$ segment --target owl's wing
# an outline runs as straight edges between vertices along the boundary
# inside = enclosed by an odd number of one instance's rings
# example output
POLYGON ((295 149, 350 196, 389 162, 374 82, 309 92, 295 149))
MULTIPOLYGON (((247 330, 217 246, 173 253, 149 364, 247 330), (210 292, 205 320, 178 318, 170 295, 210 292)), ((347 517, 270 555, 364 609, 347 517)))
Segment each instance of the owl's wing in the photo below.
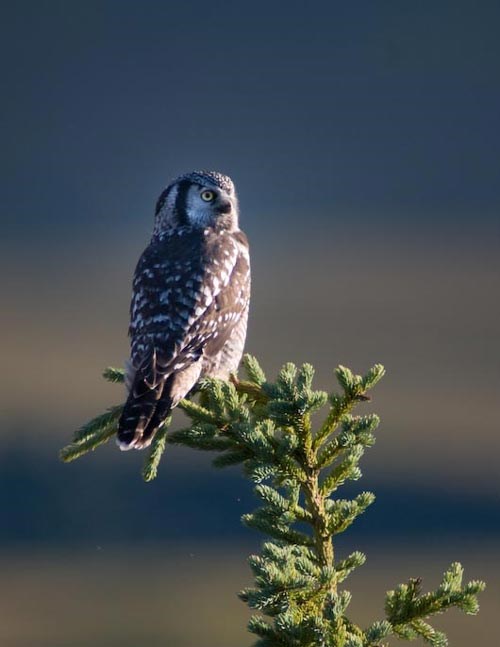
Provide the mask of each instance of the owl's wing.
POLYGON ((197 323, 200 333, 207 336, 207 342, 204 349, 204 355, 208 358, 213 358, 218 354, 231 337, 242 316, 248 312, 250 293, 250 269, 247 240, 245 235, 241 232, 234 233, 232 239, 236 245, 237 253, 229 261, 222 270, 218 267, 222 279, 222 283, 218 292, 205 314, 197 323))
MULTIPOLYGON (((249 270, 246 240, 243 235, 193 233, 188 236, 179 232, 153 243, 147 248, 139 261, 134 278, 134 292, 131 307, 132 366, 147 387, 152 389, 174 371, 179 371, 201 358, 204 351, 212 354, 222 347, 247 304, 248 288, 245 296, 243 286, 249 270)), ((135 379, 134 390, 139 385, 135 379)))

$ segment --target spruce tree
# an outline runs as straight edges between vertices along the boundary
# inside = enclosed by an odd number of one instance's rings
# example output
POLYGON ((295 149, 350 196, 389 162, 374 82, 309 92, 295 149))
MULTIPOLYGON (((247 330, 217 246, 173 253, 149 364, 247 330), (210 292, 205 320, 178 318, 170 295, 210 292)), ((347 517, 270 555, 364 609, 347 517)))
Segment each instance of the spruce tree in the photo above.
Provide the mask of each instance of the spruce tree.
MULTIPOLYGON (((218 467, 240 464, 252 483, 261 506, 241 518, 243 523, 262 532, 266 537, 260 554, 250 556, 248 561, 255 578, 255 585, 239 593, 241 599, 257 612, 249 621, 248 630, 256 635, 258 647, 382 647, 391 636, 407 640, 420 639, 433 647, 446 647, 447 637, 428 623, 430 617, 455 606, 468 614, 477 614, 479 607, 476 595, 486 587, 480 580, 462 584, 463 568, 458 562, 450 565, 436 591, 422 593, 420 580, 412 579, 386 594, 385 618, 366 628, 359 627, 346 615, 351 595, 342 585, 350 573, 365 562, 365 555, 356 550, 343 560, 336 559, 334 538, 352 524, 376 498, 371 492, 362 492, 352 499, 341 499, 336 493, 344 482, 361 478, 359 463, 365 449, 373 445, 379 420, 375 414, 354 415, 353 410, 369 398, 367 394, 383 376, 384 368, 377 364, 363 376, 353 374, 347 367, 339 366, 335 371, 341 392, 330 394, 312 389, 314 369, 308 363, 299 368, 289 363, 282 368, 275 382, 269 382, 255 358, 248 355, 243 359, 247 379, 227 382, 212 379, 201 381, 198 398, 186 399, 179 404, 191 421, 186 428, 168 433, 168 420, 155 437, 144 466, 143 477, 147 482, 155 478, 160 460, 167 444, 184 445, 195 449, 218 452, 213 464, 218 467), (321 423, 313 425, 313 415, 326 407, 326 415, 321 423)), ((122 406, 114 406, 77 431, 71 444, 61 451, 61 460, 72 461, 114 437, 122 406)), ((123 371, 107 368, 103 377, 113 382, 123 382, 123 371)))

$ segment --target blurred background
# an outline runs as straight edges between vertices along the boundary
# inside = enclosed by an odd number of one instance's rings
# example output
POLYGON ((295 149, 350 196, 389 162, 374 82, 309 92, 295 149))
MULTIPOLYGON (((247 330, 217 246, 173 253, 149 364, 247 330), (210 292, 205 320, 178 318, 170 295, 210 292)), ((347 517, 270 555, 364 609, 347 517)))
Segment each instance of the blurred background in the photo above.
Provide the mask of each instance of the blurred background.
POLYGON ((2 120, 0 265, 3 279, 0 480, 0 643, 5 647, 250 646, 245 627, 247 612, 234 594, 251 580, 244 558, 259 547, 259 534, 240 526, 239 517, 255 505, 250 485, 234 470, 215 472, 208 456, 169 447, 157 480, 148 486, 140 480, 142 454, 121 454, 112 443, 70 465, 59 464, 57 454, 77 426, 123 398, 122 387, 106 384, 99 375, 106 365, 122 366, 128 352, 127 327, 132 272, 151 232, 155 199, 173 177, 195 168, 216 169, 232 175, 239 190, 243 225, 252 243, 253 295, 247 350, 258 357, 271 378, 285 361, 314 363, 318 388, 333 389, 333 368, 341 362, 360 372, 381 361, 388 370, 369 407, 383 418, 376 447, 364 458, 364 479, 348 490, 374 489, 378 501, 339 541, 339 554, 365 549, 369 562, 350 579, 353 619, 366 624, 381 615, 384 591, 411 577, 424 576, 424 587, 433 587, 451 560, 463 561, 468 577, 488 580, 480 615, 473 619, 452 612, 436 623, 448 632, 452 647, 498 642, 500 503, 498 460, 500 445, 499 348, 500 208, 500 5, 495 2, 261 2, 28 1, 4 5, 1 22, 2 120))

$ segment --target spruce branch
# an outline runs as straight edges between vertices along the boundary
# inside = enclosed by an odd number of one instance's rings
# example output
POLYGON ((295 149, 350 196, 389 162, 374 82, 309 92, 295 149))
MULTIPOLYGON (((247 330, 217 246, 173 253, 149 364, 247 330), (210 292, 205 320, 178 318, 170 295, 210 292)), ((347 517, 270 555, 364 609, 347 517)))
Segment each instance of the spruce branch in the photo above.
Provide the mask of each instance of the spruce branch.
POLYGON ((125 380, 125 370, 112 367, 107 367, 103 372, 103 377, 108 381, 114 383, 123 383, 125 380))
POLYGON ((144 464, 142 475, 144 480, 148 482, 156 478, 160 461, 166 447, 167 433, 168 427, 172 417, 168 417, 161 428, 157 432, 152 442, 150 451, 144 464))
POLYGON ((111 408, 103 414, 96 417, 76 431, 72 443, 62 449, 60 453, 60 458, 65 462, 70 462, 94 449, 107 441, 116 434, 117 424, 119 418, 122 410, 122 404, 111 408))
MULTIPOLYGON (((242 522, 267 536, 260 555, 252 555, 248 562, 255 578, 254 586, 244 589, 239 595, 257 614, 251 617, 247 628, 257 637, 256 647, 382 647, 391 636, 408 640, 421 639, 432 647, 446 647, 447 637, 429 624, 428 619, 454 606, 471 615, 478 612, 477 594, 484 590, 485 584, 479 580, 462 585, 463 570, 459 563, 451 564, 436 591, 422 594, 420 580, 412 579, 386 594, 385 617, 364 630, 346 616, 351 594, 339 587, 354 569, 365 563, 365 555, 357 551, 340 561, 336 559, 334 542, 375 500, 373 493, 362 492, 350 500, 334 496, 344 482, 361 478, 359 463, 365 451, 374 444, 379 418, 375 414, 353 415, 354 409, 370 399, 368 393, 384 375, 384 369, 379 363, 362 376, 341 365, 334 371, 341 390, 332 394, 313 390, 314 367, 306 364, 299 368, 289 362, 284 366, 273 383, 269 381, 255 358, 244 356, 245 380, 233 376, 229 382, 205 378, 200 384, 197 397, 183 400, 178 404, 190 421, 187 427, 169 433, 169 419, 157 433, 144 466, 143 477, 147 482, 155 478, 160 460, 167 444, 175 444, 218 453, 213 465, 220 467, 241 464, 245 473, 255 484, 254 491, 261 504, 255 511, 243 515, 242 522), (315 428, 312 417, 314 413, 328 405, 324 422, 315 428)), ((118 404, 77 431, 72 443, 61 451, 62 460, 72 460, 105 442, 115 434, 122 407, 118 404)), ((124 382, 124 372, 117 369, 106 369, 104 376, 109 382, 124 382)))

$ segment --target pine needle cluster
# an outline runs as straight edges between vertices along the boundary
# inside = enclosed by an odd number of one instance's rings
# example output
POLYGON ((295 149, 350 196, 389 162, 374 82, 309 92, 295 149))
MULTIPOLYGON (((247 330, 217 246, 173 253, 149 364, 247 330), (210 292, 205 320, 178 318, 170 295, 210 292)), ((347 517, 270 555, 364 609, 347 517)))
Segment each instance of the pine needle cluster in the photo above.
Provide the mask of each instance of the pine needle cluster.
MULTIPOLYGON (((168 423, 157 434, 144 468, 145 481, 154 478, 167 443, 218 452, 213 464, 219 467, 241 464, 246 475, 252 480, 261 505, 254 512, 243 515, 243 523, 264 533, 267 539, 260 554, 248 558, 255 580, 254 586, 241 591, 240 598, 258 612, 250 618, 248 629, 257 636, 257 647, 382 647, 390 636, 411 640, 419 638, 433 647, 446 647, 447 637, 427 623, 429 618, 454 606, 472 615, 478 612, 477 594, 484 589, 484 582, 475 581, 462 585, 463 570, 459 563, 451 564, 436 591, 422 594, 420 580, 413 579, 386 594, 386 618, 364 629, 353 623, 346 615, 351 596, 341 585, 353 570, 365 562, 365 555, 357 551, 338 561, 334 551, 334 538, 352 524, 373 502, 375 497, 371 492, 362 492, 352 499, 339 498, 336 491, 347 481, 361 478, 359 462, 365 450, 375 443, 374 432, 380 422, 376 414, 354 415, 353 409, 368 398, 367 393, 383 376, 384 368, 377 364, 364 376, 355 375, 347 367, 339 366, 335 372, 342 392, 330 394, 312 389, 314 369, 308 363, 299 368, 291 364, 284 365, 275 382, 269 382, 255 358, 246 355, 244 361, 247 380, 206 380, 201 383, 198 400, 183 400, 180 404, 192 423, 186 428, 167 434, 168 423), (313 415, 324 406, 329 408, 323 422, 313 426, 313 415)), ((62 460, 70 461, 95 448, 114 435, 121 409, 119 405, 93 420, 77 432, 72 444, 62 450, 62 460)), ((103 376, 114 382, 123 381, 123 372, 108 368, 103 376)))

